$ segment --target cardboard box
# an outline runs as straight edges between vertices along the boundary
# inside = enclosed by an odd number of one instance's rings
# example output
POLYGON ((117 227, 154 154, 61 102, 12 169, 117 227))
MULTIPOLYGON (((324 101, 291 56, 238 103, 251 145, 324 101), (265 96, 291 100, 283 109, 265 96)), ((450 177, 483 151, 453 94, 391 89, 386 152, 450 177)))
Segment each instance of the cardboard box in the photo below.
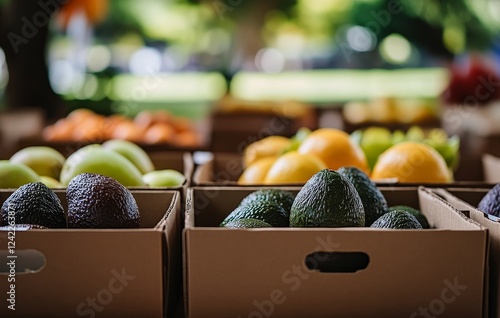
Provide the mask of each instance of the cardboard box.
MULTIPOLYGON (((15 277, 15 311, 8 309, 7 294, 11 289, 7 274, 10 270, 7 265, 8 241, 9 232, 0 231, 0 288, 2 295, 0 310, 1 317, 119 317, 160 317, 175 310, 181 292, 181 251, 180 232, 181 228, 180 207, 180 194, 176 191, 132 191, 138 204, 141 216, 141 229, 65 229, 33 230, 15 233, 16 271, 23 271, 26 267, 38 271, 28 273, 18 272, 15 277)), ((0 190, 0 202, 4 202, 12 192, 0 190)), ((66 200, 64 191, 58 189, 57 193, 66 209, 66 200)))
POLYGON ((237 181, 244 169, 243 170, 241 155, 229 153, 214 153, 212 159, 196 167, 193 176, 192 181, 194 185, 208 185, 206 186, 215 185, 237 185, 237 181))
POLYGON ((489 230, 489 239, 490 243, 489 256, 489 277, 488 281, 489 287, 489 317, 500 317, 500 233, 500 224, 498 220, 492 220, 484 213, 476 208, 481 200, 489 190, 488 188, 479 189, 477 188, 473 189, 449 188, 445 190, 439 189, 434 190, 457 209, 469 211, 469 217, 489 230))
MULTIPOLYGON (((186 222, 183 236, 186 310, 189 317, 351 317, 367 316, 376 317, 425 317, 425 313, 441 317, 482 317, 484 313, 483 305, 485 268, 487 253, 487 230, 469 219, 427 189, 382 189, 390 205, 403 203, 420 208, 435 229, 425 230, 387 230, 364 228, 272 228, 237 230, 216 227, 238 205, 243 198, 258 188, 214 187, 189 188, 186 206, 186 222), (305 257, 316 255, 309 262, 318 264, 325 253, 312 254, 317 251, 355 254, 327 254, 351 263, 349 269, 357 272, 328 273, 308 270, 305 257), (368 264, 361 262, 358 257, 370 259, 368 264)), ((300 188, 283 188, 296 193, 300 188)))

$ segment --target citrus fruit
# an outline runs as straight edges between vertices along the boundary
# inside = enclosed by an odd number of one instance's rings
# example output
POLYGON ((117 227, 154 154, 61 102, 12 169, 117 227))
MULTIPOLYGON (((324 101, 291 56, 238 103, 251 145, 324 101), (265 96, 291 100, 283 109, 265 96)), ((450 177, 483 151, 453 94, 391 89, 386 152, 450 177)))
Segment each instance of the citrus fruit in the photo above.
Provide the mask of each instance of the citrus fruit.
POLYGON ((243 163, 245 167, 249 166, 254 162, 262 158, 269 157, 276 157, 280 155, 284 150, 290 146, 291 142, 288 138, 280 136, 269 136, 247 146, 243 154, 243 163))
POLYGON ((399 182, 426 182, 430 183, 451 182, 452 177, 442 156, 435 150, 431 147, 422 143, 408 141, 393 146, 380 155, 371 175, 372 179, 397 178, 399 182))
POLYGON ((307 154, 303 154, 293 151, 280 156, 271 167, 268 172, 264 181, 265 184, 274 184, 297 183, 305 183, 316 173, 327 168, 321 159, 313 155, 307 154))
POLYGON ((240 177, 238 181, 239 184, 263 184, 266 176, 271 166, 275 163, 276 159, 275 157, 267 157, 258 160, 254 162, 244 170, 243 174, 240 177))
POLYGON ((338 129, 322 128, 310 133, 306 139, 302 143, 298 150, 299 153, 304 154, 311 154, 316 156, 324 162, 329 169, 337 170, 339 168, 345 166, 353 166, 358 168, 368 174, 369 171, 366 157, 359 145, 350 139, 348 134, 338 129))

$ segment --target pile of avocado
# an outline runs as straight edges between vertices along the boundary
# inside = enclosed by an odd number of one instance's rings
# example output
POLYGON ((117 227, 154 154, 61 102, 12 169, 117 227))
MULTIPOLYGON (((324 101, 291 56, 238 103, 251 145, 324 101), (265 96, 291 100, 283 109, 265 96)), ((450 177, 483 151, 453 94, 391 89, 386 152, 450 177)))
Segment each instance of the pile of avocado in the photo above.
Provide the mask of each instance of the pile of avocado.
POLYGON ((67 217, 58 197, 54 191, 41 182, 28 183, 18 188, 2 205, 0 211, 0 230, 21 230, 55 228, 138 228, 140 224, 140 217, 137 203, 129 190, 113 178, 91 173, 82 173, 73 178, 69 183, 66 192, 68 207, 67 217))
POLYGON ((322 170, 309 179, 296 196, 289 192, 279 189, 267 189, 259 190, 250 194, 241 201, 240 205, 225 218, 220 225, 221 227, 234 228, 292 227, 365 227, 393 229, 423 229, 430 228, 427 219, 419 210, 406 206, 399 206, 389 207, 385 198, 381 192, 365 173, 354 167, 342 167, 338 171, 327 169, 322 170))

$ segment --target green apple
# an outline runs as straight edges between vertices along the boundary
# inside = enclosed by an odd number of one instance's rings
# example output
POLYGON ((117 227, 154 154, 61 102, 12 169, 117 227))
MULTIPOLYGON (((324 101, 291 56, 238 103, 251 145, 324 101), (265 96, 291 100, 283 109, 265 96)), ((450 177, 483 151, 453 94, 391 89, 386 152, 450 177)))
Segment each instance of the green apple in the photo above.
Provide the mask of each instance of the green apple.
POLYGON ((380 127, 370 127, 365 129, 362 135, 360 145, 364 152, 371 170, 375 164, 378 159, 379 155, 392 146, 392 138, 391 133, 388 129, 380 127))
POLYGON ((39 182, 40 178, 37 173, 27 166, 23 164, 19 163, 14 163, 7 160, 0 160, 0 188, 17 188, 25 184, 35 182, 39 182))
POLYGON ((92 173, 104 175, 113 178, 126 187, 135 186, 144 186, 142 179, 142 175, 138 168, 122 155, 116 152, 104 148, 99 145, 94 144, 82 148, 77 151, 68 157, 62 169, 61 173, 60 182, 66 187, 72 178, 81 173, 92 173))
POLYGON ((31 147, 28 147, 21 150, 14 154, 10 159, 11 162, 16 163, 21 163, 31 168, 40 176, 47 176, 58 180, 63 165, 65 161, 65 157, 55 149, 49 147, 39 146, 35 146, 31 147))
POLYGON ((53 189, 56 188, 63 188, 64 186, 57 180, 51 177, 45 176, 40 176, 40 181, 48 187, 53 189))
POLYGON ((183 174, 175 170, 169 169, 164 170, 160 170, 152 171, 143 175, 143 180, 146 185, 153 187, 178 187, 183 185, 185 178, 183 174))
POLYGON ((104 142, 102 145, 103 148, 114 151, 122 155, 133 163, 140 171, 143 174, 153 171, 155 169, 153 164, 150 158, 146 152, 142 148, 135 144, 130 141, 115 139, 104 142))

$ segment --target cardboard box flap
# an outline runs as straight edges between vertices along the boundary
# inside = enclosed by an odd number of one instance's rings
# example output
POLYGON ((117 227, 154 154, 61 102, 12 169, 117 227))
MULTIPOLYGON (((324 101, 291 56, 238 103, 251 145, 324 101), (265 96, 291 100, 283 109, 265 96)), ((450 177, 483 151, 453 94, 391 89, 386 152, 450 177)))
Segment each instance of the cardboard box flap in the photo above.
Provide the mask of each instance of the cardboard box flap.
MULTIPOLYGON (((455 206, 441 198, 430 189, 423 187, 419 187, 420 206, 422 211, 435 210, 439 208, 439 205, 444 205, 448 207, 448 209, 441 209, 439 213, 425 214, 431 226, 442 229, 467 230, 476 230, 479 228, 485 231, 485 228, 481 225, 467 217, 462 211, 458 210, 455 206)), ((469 209, 463 209, 466 211, 469 209)))

